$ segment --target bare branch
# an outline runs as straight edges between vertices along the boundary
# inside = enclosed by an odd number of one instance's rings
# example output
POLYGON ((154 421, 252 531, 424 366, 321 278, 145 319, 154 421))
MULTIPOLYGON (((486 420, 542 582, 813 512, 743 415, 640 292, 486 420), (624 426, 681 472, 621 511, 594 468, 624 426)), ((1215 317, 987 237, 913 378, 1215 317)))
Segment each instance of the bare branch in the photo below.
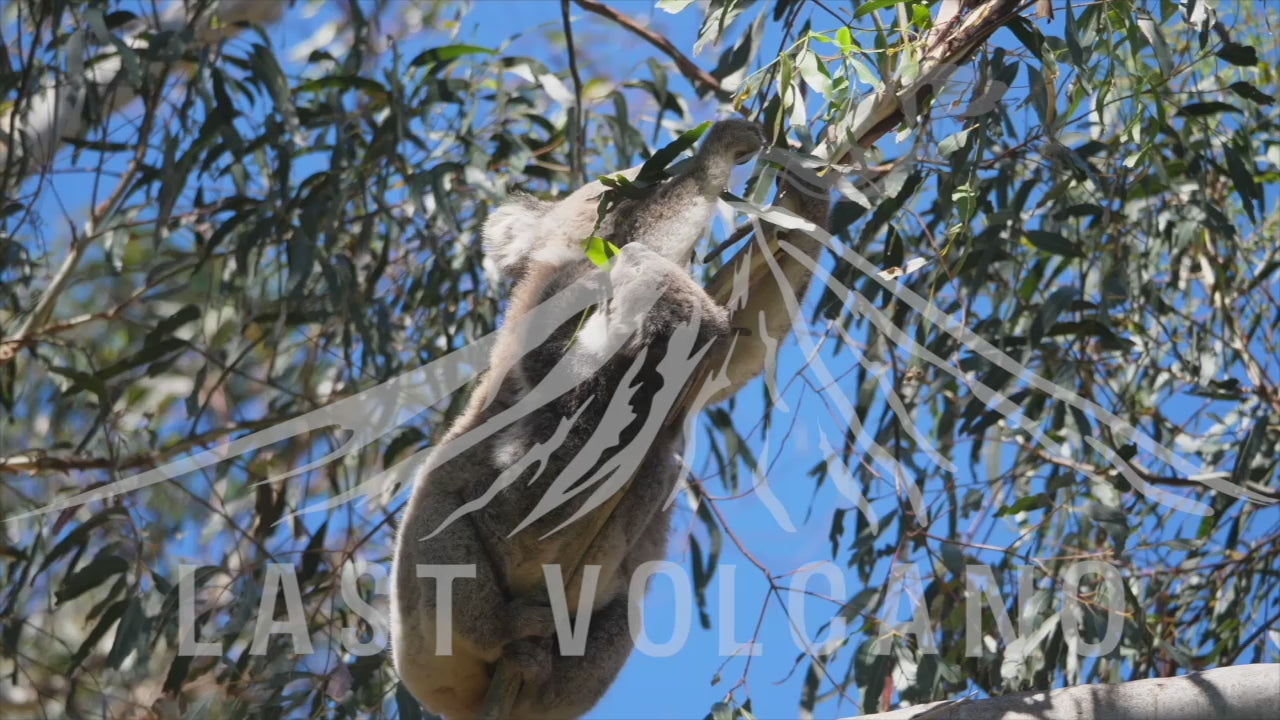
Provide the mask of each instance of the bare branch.
POLYGON ((726 95, 719 80, 696 64, 693 60, 684 54, 667 38, 639 24, 636 20, 597 0, 573 0, 579 7, 613 21, 645 40, 671 58, 675 63, 679 71, 702 93, 712 92, 720 96, 726 95))
POLYGON ((1085 685, 1040 692, 1021 693, 974 701, 942 701, 889 712, 860 716, 846 720, 974 720, 992 718, 1051 720, 1086 717, 1115 719, 1160 718, 1164 720, 1195 720, 1211 717, 1227 720, 1275 717, 1280 710, 1280 664, 1251 664, 1191 673, 1185 676, 1146 679, 1117 684, 1085 685))

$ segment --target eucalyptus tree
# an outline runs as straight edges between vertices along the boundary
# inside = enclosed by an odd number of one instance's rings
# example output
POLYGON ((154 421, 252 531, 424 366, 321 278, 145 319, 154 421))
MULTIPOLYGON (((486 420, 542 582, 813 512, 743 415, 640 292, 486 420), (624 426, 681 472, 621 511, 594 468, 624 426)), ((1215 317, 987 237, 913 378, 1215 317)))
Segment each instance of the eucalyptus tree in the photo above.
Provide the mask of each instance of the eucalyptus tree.
MULTIPOLYGON (((1276 659, 1280 517, 1275 476, 1280 435, 1280 249, 1275 208, 1280 165, 1272 7, 1265 2, 1058 3, 1039 15, 1015 1, 660 1, 647 21, 637 7, 586 0, 540 6, 546 24, 505 37, 478 4, 183 2, 178 10, 99 1, 9 4, 0 9, 0 515, 10 518, 0 539, 0 708, 6 716, 242 716, 262 708, 292 716, 420 715, 389 669, 377 615, 401 486, 387 481, 467 399, 454 391, 361 427, 297 423, 402 378, 487 336, 501 319, 503 291, 480 252, 479 228, 489 208, 516 188, 548 196, 647 158, 698 122, 735 111, 762 121, 777 145, 832 182, 831 245, 800 308, 806 321, 761 379, 700 418, 679 545, 702 625, 714 628, 727 565, 761 605, 736 611, 785 628, 823 611, 822 641, 681 671, 706 674, 716 699, 685 713, 850 715, 932 700, 1147 678, 1276 659), (832 590, 797 592, 794 580, 821 561, 832 590), (303 632, 267 632, 275 616, 306 618, 303 632)), ((756 222, 786 222, 771 208, 777 155, 767 155, 703 251, 702 278, 723 290, 728 258, 762 248, 756 222)))

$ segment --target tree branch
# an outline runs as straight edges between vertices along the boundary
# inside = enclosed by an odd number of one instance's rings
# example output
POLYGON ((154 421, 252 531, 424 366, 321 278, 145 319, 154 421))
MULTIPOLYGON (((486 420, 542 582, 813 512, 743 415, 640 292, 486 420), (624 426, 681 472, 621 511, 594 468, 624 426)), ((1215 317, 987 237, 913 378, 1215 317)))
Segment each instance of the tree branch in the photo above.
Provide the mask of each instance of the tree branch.
MULTIPOLYGON (((706 283, 709 294, 722 304, 735 303, 731 326, 752 330, 752 336, 739 334, 715 344, 698 370, 698 385, 704 384, 715 368, 723 368, 728 381, 711 398, 712 403, 728 399, 764 370, 782 337, 789 333, 794 319, 781 307, 792 294, 801 299, 808 289, 810 271, 783 246, 785 241, 815 262, 824 249, 812 232, 801 229, 783 230, 767 223, 763 224, 765 237, 743 248, 706 283), (736 293, 735 283, 746 281, 746 294, 736 293), (766 332, 755 331, 763 322, 766 332)), ((994 33, 1016 16, 1020 0, 989 0, 934 26, 926 41, 918 79, 902 88, 885 87, 864 114, 861 108, 848 125, 829 127, 813 155, 830 164, 855 164, 854 149, 870 147, 907 117, 919 112, 960 64, 966 62, 994 33)), ((783 190, 775 204, 826 231, 831 181, 823 173, 833 169, 828 167, 819 172, 803 171, 804 180, 783 175, 783 190)))
POLYGON ((597 0, 574 0, 575 4, 587 11, 599 15, 617 23, 634 34, 645 40, 671 58, 675 63, 679 71, 702 93, 710 92, 720 96, 727 96, 719 80, 696 64, 693 60, 684 54, 667 38, 639 24, 636 20, 597 0))
POLYGON ((263 420, 242 422, 224 427, 215 428, 199 434, 190 436, 162 450, 138 453, 125 458, 99 457, 71 455, 50 455, 44 450, 30 450, 17 454, 0 458, 0 474, 33 474, 45 472, 60 472, 98 470, 112 470, 119 471, 159 466, 175 456, 186 454, 193 448, 201 446, 229 434, 261 430, 279 424, 280 418, 268 418, 263 420))
POLYGON ((1020 693, 980 700, 943 701, 888 712, 859 716, 845 720, 986 720, 993 717, 1011 720, 1062 720, 1082 718, 1107 718, 1113 720, 1197 720, 1204 718, 1239 720, 1280 716, 1280 664, 1249 664, 1191 673, 1186 676, 1146 679, 1116 684, 1081 685, 1048 691, 1020 693))
MULTIPOLYGON (((24 107, 15 106, 3 123, 12 128, 16 137, 0 138, 0 168, 16 167, 20 177, 5 179, 4 186, 20 179, 23 172, 51 163, 62 142, 71 137, 80 137, 85 130, 83 104, 87 96, 103 97, 103 106, 93 114, 104 119, 136 99, 136 88, 118 80, 124 69, 123 59, 118 52, 77 72, 68 82, 52 85, 24 107), (85 85, 97 86, 97 93, 86 92, 85 85)), ((104 221, 109 218, 132 185, 132 175, 138 171, 148 149, 146 139, 155 114, 148 109, 136 154, 113 194, 95 210, 85 231, 73 236, 67 254, 33 308, 12 337, 0 341, 0 365, 8 361, 41 330, 52 314, 57 301, 104 221)), ((153 31, 176 30, 194 24, 197 45, 209 45, 239 33, 245 23, 265 23, 279 18, 284 8, 283 0, 221 0, 207 13, 190 16, 186 4, 174 4, 164 14, 153 31)), ((143 25, 125 41, 129 46, 142 47, 147 26, 143 25)), ((168 63, 152 62, 144 69, 158 79, 167 69, 168 63)))

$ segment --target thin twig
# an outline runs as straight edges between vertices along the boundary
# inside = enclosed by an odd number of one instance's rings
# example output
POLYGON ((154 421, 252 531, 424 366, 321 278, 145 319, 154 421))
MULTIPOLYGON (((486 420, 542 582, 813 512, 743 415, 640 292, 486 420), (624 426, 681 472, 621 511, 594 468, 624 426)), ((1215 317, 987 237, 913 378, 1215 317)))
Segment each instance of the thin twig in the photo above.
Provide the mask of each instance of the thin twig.
POLYGON ((701 260, 701 264, 705 264, 716 258, 726 250, 748 236, 753 231, 753 226, 749 223, 744 223, 736 228, 728 237, 705 255, 701 260))
POLYGON ((51 455, 40 448, 0 458, 0 474, 13 474, 99 470, 103 469, 120 471, 144 467, 155 467, 178 455, 186 454, 191 448, 201 446, 219 437, 239 432, 260 430, 271 426, 280 421, 276 418, 260 419, 212 429, 206 432, 188 437, 165 449, 149 452, 142 452, 125 458, 95 457, 75 455, 51 455))
POLYGON ((585 114, 583 106, 582 93, 583 87, 577 63, 576 50, 571 27, 569 0, 561 0, 561 13, 566 42, 568 61, 574 88, 575 105, 570 116, 571 156, 570 160, 571 170, 571 183, 576 187, 583 184, 584 174, 582 155, 582 147, 584 139, 585 114))
POLYGON ((83 233, 77 233, 72 225, 72 236, 67 256, 56 272, 30 312, 19 327, 14 336, 0 343, 0 364, 11 359, 21 347, 30 342, 32 336, 40 333, 51 316, 59 298, 91 243, 101 234, 101 225, 113 216, 124 198, 133 187, 133 180, 140 170, 150 147, 145 141, 152 128, 156 112, 156 100, 164 79, 157 83, 157 91, 146 105, 139 135, 143 139, 114 191, 91 215, 83 233))
POLYGON ((719 80, 714 76, 697 65, 694 61, 684 54, 667 38, 639 24, 636 20, 597 0, 573 0, 579 7, 613 21, 645 40, 671 58, 675 63, 679 71, 701 92, 711 92, 720 97, 728 97, 723 89, 719 80))

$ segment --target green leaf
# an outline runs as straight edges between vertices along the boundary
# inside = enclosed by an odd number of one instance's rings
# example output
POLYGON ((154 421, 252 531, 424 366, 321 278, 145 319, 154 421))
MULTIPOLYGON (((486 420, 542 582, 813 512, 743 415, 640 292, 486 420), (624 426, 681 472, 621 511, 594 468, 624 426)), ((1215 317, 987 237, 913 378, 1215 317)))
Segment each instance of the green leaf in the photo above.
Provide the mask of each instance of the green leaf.
POLYGON ((630 199, 637 199, 647 197, 652 183, 638 183, 627 179, 622 173, 614 175, 602 175, 596 179, 621 198, 630 199))
POLYGON ((171 336, 173 332, 182 326, 199 319, 203 316, 203 312, 195 304, 187 304, 158 323, 156 327, 147 334, 144 340, 144 345, 151 345, 171 336))
POLYGON ((209 363, 205 361, 197 371, 193 380, 191 391, 185 399, 184 404, 188 418, 195 418, 199 412, 201 407, 200 396, 201 391, 205 388, 205 384, 209 367, 209 363))
POLYGON ((1069 336, 1080 336, 1095 337, 1101 339, 1104 347, 1118 349, 1127 349, 1132 347, 1132 341, 1119 337, 1111 329, 1101 322, 1095 319, 1090 318, 1079 321, 1069 321, 1059 322, 1049 327, 1045 334, 1050 337, 1069 336))
POLYGON ((706 609, 706 591, 714 571, 714 566, 704 560, 700 545, 696 536, 691 535, 689 539, 695 599, 701 626, 705 629, 711 629, 709 614, 706 609))
POLYGON ((1235 149, 1228 145, 1223 147, 1228 173, 1241 200, 1243 208, 1251 221, 1257 222, 1254 206, 1256 201, 1264 196, 1257 184, 1252 169, 1235 149))
POLYGON ((106 14, 104 19, 106 28, 113 30, 125 25, 139 17, 135 14, 125 10, 118 10, 106 14))
POLYGON ((418 67, 430 64, 435 65, 431 71, 439 70, 441 66, 445 65, 459 58, 473 54, 495 54, 495 50, 480 46, 460 44, 428 49, 420 53, 409 62, 409 67, 418 67))
POLYGON ((841 508, 837 508, 833 511, 831 524, 829 528, 828 536, 831 546, 831 556, 833 560, 839 556, 839 543, 844 531, 844 516, 848 511, 841 508))
POLYGON ((390 468, 400 459, 400 455, 407 449, 423 444, 427 441, 427 436, 417 427, 408 425, 401 428, 384 450, 382 459, 384 467, 390 468))
POLYGON ((138 353, 112 364, 101 370, 94 376, 96 380, 103 381, 109 379, 134 368, 150 363, 187 348, 188 342, 180 338, 170 336, 163 339, 147 343, 143 347, 138 353))
POLYGON ((254 43, 250 57, 250 64, 254 71, 253 78, 267 87, 275 102, 277 110, 292 114, 292 103, 288 81, 274 53, 266 46, 254 43))
POLYGON ((376 81, 366 77, 354 76, 325 76, 302 84, 292 90, 293 95, 331 90, 359 90, 369 97, 377 100, 388 101, 390 97, 390 93, 386 87, 376 81))
POLYGON ((1259 61, 1257 50, 1253 47, 1233 42, 1226 42, 1224 46, 1215 52, 1218 57, 1236 66, 1257 66, 1259 61))
MULTIPOLYGON (((1035 57, 1042 62, 1044 61, 1044 45, 1045 39, 1042 33, 1025 18, 1015 16, 1006 26, 1035 57)), ((1028 71, 1033 70, 1032 66, 1027 65, 1028 71)))
POLYGON ((946 569, 955 577, 959 577, 963 575, 965 570, 965 557, 963 551, 960 546, 953 542, 944 542, 940 544, 940 554, 941 560, 946 569))
POLYGON ((812 90, 825 98, 830 94, 832 85, 830 74, 816 53, 810 50, 803 51, 797 60, 797 65, 802 79, 812 90))
POLYGON ((1073 301, 1079 297, 1079 292, 1075 287, 1063 286, 1053 291, 1042 305, 1038 314, 1034 319, 1030 330, 1031 342, 1033 346, 1038 345, 1045 329, 1053 326, 1061 313, 1069 307, 1073 301))
POLYGON ((1266 433, 1268 422, 1265 416, 1255 420, 1245 440, 1237 454, 1230 478, 1232 483, 1236 485, 1243 485, 1248 478, 1249 470, 1253 459, 1261 448, 1266 433))
POLYGON ((1167 78, 1172 76, 1174 72, 1174 64, 1172 55, 1156 21, 1150 14, 1144 11, 1139 11, 1137 15, 1137 23, 1138 27, 1154 51, 1163 77, 1167 78))
POLYGON ((593 233, 592 237, 586 238, 586 257, 600 268, 608 269, 618 252, 618 246, 593 233))
MULTIPOLYGON (((719 80, 737 84, 746 78, 762 47, 764 38, 766 13, 761 12, 730 51, 723 53, 711 74, 719 80)), ((701 35, 698 42, 701 43, 714 33, 701 35)), ((737 6, 744 7, 745 3, 737 6)))
POLYGON ((619 253, 619 248, 606 239, 598 236, 592 236, 585 242, 585 251, 588 258, 599 267, 606 269, 610 267, 612 259, 619 253))
POLYGON ((1230 112, 1242 114, 1242 110, 1228 103, 1219 101, 1211 101, 1207 102, 1191 103, 1181 107, 1177 114, 1181 116, 1196 117, 1200 117, 1212 115, 1225 112, 1230 112))
POLYGON ((850 30, 847 26, 841 26, 836 33, 836 42, 844 53, 849 53, 856 49, 853 36, 850 30))
POLYGON ((99 554, 87 565, 79 570, 68 575, 55 593, 55 598, 58 603, 69 601, 102 584, 109 578, 115 575, 123 573, 129 568, 126 560, 120 556, 99 554))
POLYGON ((927 3, 922 2, 912 6, 912 23, 919 29, 926 30, 933 27, 933 19, 929 7, 927 3))
POLYGON ((712 720, 733 720, 733 710, 731 705, 722 701, 714 703, 711 709, 708 716, 712 720))
POLYGON ((913 0, 873 0, 862 5, 855 11, 854 18, 860 18, 882 9, 912 1, 913 0))
POLYGON ((127 517, 128 513, 122 506, 112 506, 94 515, 72 530, 48 552, 36 572, 37 576, 58 559, 73 549, 83 548, 87 546, 90 531, 116 516, 127 517))
POLYGON ((49 366, 49 372, 67 378, 72 381, 63 391, 62 396, 68 397, 86 389, 94 393, 104 407, 110 407, 111 403, 110 395, 105 382, 105 377, 101 373, 94 375, 79 371, 73 368, 61 366, 49 366))
POLYGON ((125 612, 131 600, 119 600, 113 604, 104 612, 96 625, 86 636, 70 660, 65 675, 71 676, 76 668, 84 661, 110 629, 125 612))
POLYGON ((1034 511, 1034 510, 1052 508, 1054 504, 1052 496, 1042 493, 1023 497, 1012 504, 1003 506, 995 513, 995 517, 1000 517, 1034 511))
POLYGON ((955 152, 965 146, 971 133, 979 126, 973 125, 943 139, 938 145, 938 153, 944 157, 949 157, 955 152))
POLYGON ((1228 88, 1237 95, 1259 105, 1270 105, 1275 102, 1275 98, 1263 92, 1253 85, 1244 81, 1237 81, 1229 84, 1228 88))
POLYGON ((107 664, 111 667, 119 669, 122 664, 146 636, 146 615, 142 608, 140 598, 135 596, 126 600, 127 605, 116 633, 115 639, 106 659, 107 664))
POLYGON ((1054 214, 1054 218, 1059 220, 1077 217, 1100 217, 1105 213, 1105 209, 1101 206, 1097 204, 1089 202, 1085 202, 1072 205, 1059 211, 1054 214))
POLYGON ((872 713, 882 709, 880 705, 886 684, 894 665, 893 653, 876 653, 878 638, 872 637, 863 641, 855 656, 854 669, 855 678, 859 687, 863 689, 863 700, 861 710, 865 713, 872 713))
POLYGON ((1080 43, 1080 32, 1077 19, 1071 8, 1068 4, 1061 9, 1065 16, 1065 26, 1064 37, 1072 63, 1078 68, 1084 69, 1093 47, 1086 49, 1080 43))
POLYGON ((1065 237, 1058 233, 1040 230, 1027 230, 1026 235, 1027 240, 1035 247, 1046 252, 1067 257, 1084 258, 1085 254, 1082 250, 1065 237))
POLYGON ((1084 508, 1085 514, 1095 521, 1104 532, 1115 541, 1117 547, 1123 548, 1131 531, 1129 525, 1129 518, 1121 508, 1111 506, 1096 502, 1090 502, 1084 508))
POLYGON ((654 153, 643 165, 635 179, 637 183, 663 179, 665 176, 664 169, 683 152, 694 145, 711 126, 711 122, 707 121, 683 133, 670 143, 654 153))
POLYGON ((659 0, 655 6, 659 9, 670 14, 677 14, 693 4, 697 0, 659 0))

